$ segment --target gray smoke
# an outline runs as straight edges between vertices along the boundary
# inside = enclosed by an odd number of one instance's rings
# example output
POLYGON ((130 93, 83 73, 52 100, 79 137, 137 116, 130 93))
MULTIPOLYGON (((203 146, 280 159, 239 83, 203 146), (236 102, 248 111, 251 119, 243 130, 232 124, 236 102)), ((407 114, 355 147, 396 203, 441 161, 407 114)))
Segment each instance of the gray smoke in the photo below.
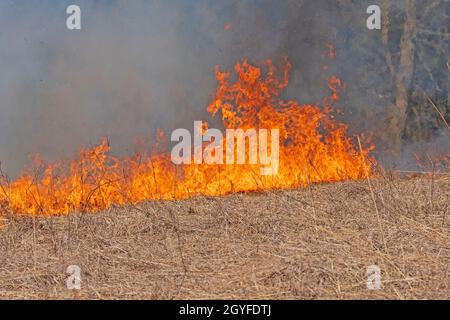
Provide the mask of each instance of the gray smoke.
MULTIPOLYGON (((101 137, 109 136, 113 150, 121 154, 130 154, 134 148, 133 140, 137 137, 145 138, 150 145, 158 127, 168 132, 179 127, 191 128, 194 120, 210 120, 205 109, 215 89, 214 67, 219 64, 229 71, 237 60, 247 56, 252 62, 289 56, 294 66, 291 75, 292 82, 286 93, 286 98, 294 98, 302 102, 318 103, 327 94, 326 79, 332 74, 342 74, 346 83, 357 82, 363 67, 354 65, 353 57, 362 53, 345 46, 345 40, 352 37, 345 20, 338 12, 336 1, 225 0, 221 1, 193 0, 149 1, 140 0, 55 1, 12 1, 0 0, 0 162, 9 174, 15 175, 27 164, 29 155, 39 153, 49 161, 71 157, 79 148, 97 144, 101 137), (82 30, 70 31, 66 29, 66 7, 71 4, 80 5, 82 12, 82 30), (330 63, 323 55, 327 50, 326 44, 336 44, 339 60, 330 63), (330 66, 325 72, 322 68, 324 63, 330 66)), ((372 108, 382 113, 381 101, 369 98, 376 92, 357 92, 350 87, 349 93, 340 104, 343 108, 348 105, 355 109, 372 108)), ((369 127, 359 115, 348 119, 356 130, 365 130, 369 127)), ((363 10, 355 18, 354 23, 361 26, 360 32, 364 34, 366 14, 363 10)), ((380 86, 384 81, 375 77, 373 82, 380 86)))
POLYGON ((244 56, 257 60, 271 58, 279 47, 285 7, 269 1, 225 1, 218 3, 207 1, 87 1, 0 1, 0 142, 0 158, 7 173, 16 174, 28 161, 28 156, 38 152, 49 161, 71 156, 81 147, 96 144, 102 136, 109 136, 113 149, 121 153, 132 153, 134 137, 151 140, 157 127, 168 131, 181 126, 190 128, 195 119, 203 119, 207 116, 204 111, 215 88, 214 67, 219 64, 228 69, 238 59, 244 56), (70 4, 80 5, 82 13, 82 30, 70 31, 66 29, 66 7, 70 4), (231 24, 231 29, 224 28, 224 24, 231 24))

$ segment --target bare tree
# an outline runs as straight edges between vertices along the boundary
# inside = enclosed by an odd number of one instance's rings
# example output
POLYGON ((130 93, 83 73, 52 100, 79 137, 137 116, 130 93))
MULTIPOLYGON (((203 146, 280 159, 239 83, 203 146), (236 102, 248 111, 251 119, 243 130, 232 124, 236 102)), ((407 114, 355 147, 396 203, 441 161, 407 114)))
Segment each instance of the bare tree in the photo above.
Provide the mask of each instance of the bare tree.
MULTIPOLYGON (((414 45, 413 41, 416 31, 416 8, 415 1, 405 0, 406 15, 404 23, 403 32, 400 43, 400 58, 398 67, 394 75, 395 79, 395 103, 388 109, 388 129, 387 133, 389 136, 386 142, 390 147, 389 149, 395 156, 400 153, 402 145, 402 134, 405 128, 405 123, 407 114, 409 90, 411 85, 411 81, 414 68, 414 45)), ((392 61, 389 57, 387 63, 393 69, 392 61)), ((385 14, 389 14, 388 10, 385 14)))

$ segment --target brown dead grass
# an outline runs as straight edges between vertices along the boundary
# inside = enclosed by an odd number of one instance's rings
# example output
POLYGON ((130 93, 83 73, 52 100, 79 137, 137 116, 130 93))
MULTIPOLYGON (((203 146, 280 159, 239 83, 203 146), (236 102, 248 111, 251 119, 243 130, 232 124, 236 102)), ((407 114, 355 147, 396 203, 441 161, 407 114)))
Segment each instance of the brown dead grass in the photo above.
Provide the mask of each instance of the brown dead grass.
POLYGON ((404 179, 388 177, 371 180, 372 196, 366 181, 316 185, 305 189, 234 195, 216 198, 199 197, 184 201, 150 202, 133 207, 113 208, 100 214, 76 214, 48 219, 12 216, 4 216, 4 226, 0 231, 0 298, 53 299, 67 298, 116 299, 392 299, 450 299, 449 271, 450 259, 449 208, 450 176, 442 175, 434 178, 414 178, 404 179), (72 263, 82 268, 82 290, 70 292, 66 287, 66 267, 72 263), (367 266, 377 264, 382 270, 382 290, 371 291, 366 288, 367 266))

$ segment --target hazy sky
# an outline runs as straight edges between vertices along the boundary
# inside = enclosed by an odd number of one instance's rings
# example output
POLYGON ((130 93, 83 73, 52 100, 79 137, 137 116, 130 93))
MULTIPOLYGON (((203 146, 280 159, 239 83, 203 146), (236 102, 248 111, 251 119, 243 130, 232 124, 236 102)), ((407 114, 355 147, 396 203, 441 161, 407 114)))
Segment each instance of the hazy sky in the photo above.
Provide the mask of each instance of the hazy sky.
MULTIPOLYGON (((281 58, 286 55, 294 62, 288 96, 304 102, 319 102, 326 90, 326 77, 335 72, 350 84, 355 82, 353 69, 357 64, 353 53, 344 46, 337 51, 341 60, 322 75, 326 45, 342 43, 351 37, 348 27, 337 14, 336 2, 331 0, 177 0, 109 0, 61 1, 47 0, 0 0, 0 160, 8 172, 15 174, 27 163, 29 156, 38 152, 47 160, 62 159, 73 155, 80 148, 98 143, 101 137, 109 136, 113 149, 121 153, 131 153, 134 148, 133 142, 135 137, 151 139, 158 127, 169 133, 175 128, 184 127, 191 128, 194 120, 209 120, 205 109, 215 89, 214 69, 217 64, 230 71, 236 61, 245 57, 253 61, 281 58), (81 7, 82 30, 69 31, 66 27, 66 7, 74 3, 81 7)), ((366 107, 367 91, 351 95, 352 103, 366 107)), ((369 32, 365 27, 366 12, 362 11, 354 20, 360 27, 358 32, 369 32)), ((367 73, 364 64, 357 72, 367 73)))
POLYGON ((151 138, 158 126, 168 130, 183 125, 188 125, 196 118, 204 117, 204 110, 215 88, 214 69, 216 65, 230 66, 238 59, 245 56, 255 59, 271 58, 278 49, 286 7, 274 1, 91 1, 10 1, 0 0, 0 158, 8 172, 15 172, 25 164, 29 155, 39 151, 47 159, 57 159, 73 153, 80 147, 97 143, 102 136, 109 136, 115 148, 127 153, 133 149, 133 138, 137 136, 151 138), (70 31, 66 29, 66 8, 70 3, 81 6, 82 30, 70 31), (232 28, 224 28, 224 24, 230 24, 232 28), (253 3, 260 3, 256 9, 253 3))

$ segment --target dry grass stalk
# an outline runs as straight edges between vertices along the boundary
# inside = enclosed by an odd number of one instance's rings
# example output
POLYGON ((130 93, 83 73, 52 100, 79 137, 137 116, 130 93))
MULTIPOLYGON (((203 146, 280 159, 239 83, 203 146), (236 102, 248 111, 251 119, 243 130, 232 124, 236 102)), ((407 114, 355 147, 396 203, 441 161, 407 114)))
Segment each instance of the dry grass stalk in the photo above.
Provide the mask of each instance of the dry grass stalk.
POLYGON ((450 127, 444 116, 437 106, 436 105, 428 95, 427 98, 427 99, 433 107, 438 113, 446 126, 449 131, 450 129, 450 127))
MULTIPOLYGON (((384 234, 383 228, 381 222, 380 214, 378 208, 374 191, 373 190, 370 178, 370 174, 366 169, 366 177, 369 188, 376 213, 377 217, 377 220, 380 231, 383 241, 383 243, 385 251, 387 251, 387 247, 384 234)), ((357 134, 357 139, 362 159, 363 159, 363 163, 365 166, 365 160, 363 156, 363 150, 362 148, 360 139, 358 135, 357 134)))
POLYGON ((0 231, 0 298, 113 299, 242 299, 449 299, 448 266, 450 262, 448 209, 450 189, 449 175, 434 176, 432 196, 430 192, 430 176, 400 178, 387 172, 384 177, 370 177, 369 182, 356 181, 314 185, 314 193, 306 189, 235 194, 224 197, 196 197, 181 201, 156 201, 106 210, 97 214, 75 213, 66 217, 34 217, 5 215, 5 226, 0 231), (77 295, 66 288, 66 267, 72 263, 82 268, 82 289, 77 295), (366 268, 375 263, 382 269, 382 289, 371 291, 366 288, 366 268), (380 230, 378 217, 367 209, 367 203, 374 201, 375 189, 379 195, 377 209, 383 217, 384 230, 380 230), (33 248, 36 253, 36 261, 32 258, 33 248), (433 196, 432 211, 429 204, 433 196))

